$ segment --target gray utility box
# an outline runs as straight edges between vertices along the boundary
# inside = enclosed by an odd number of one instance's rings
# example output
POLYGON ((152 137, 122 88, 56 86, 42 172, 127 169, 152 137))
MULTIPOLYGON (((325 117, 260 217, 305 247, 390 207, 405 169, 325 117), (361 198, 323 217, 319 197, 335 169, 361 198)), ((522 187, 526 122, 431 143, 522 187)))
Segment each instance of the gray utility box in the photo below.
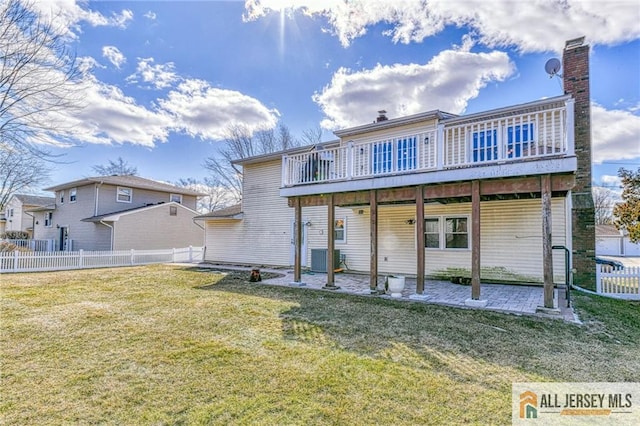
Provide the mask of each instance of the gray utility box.
MULTIPOLYGON (((311 249, 311 272, 321 272, 325 273, 328 271, 327 264, 327 249, 311 249)), ((340 268, 340 250, 334 250, 333 263, 333 269, 340 268)))

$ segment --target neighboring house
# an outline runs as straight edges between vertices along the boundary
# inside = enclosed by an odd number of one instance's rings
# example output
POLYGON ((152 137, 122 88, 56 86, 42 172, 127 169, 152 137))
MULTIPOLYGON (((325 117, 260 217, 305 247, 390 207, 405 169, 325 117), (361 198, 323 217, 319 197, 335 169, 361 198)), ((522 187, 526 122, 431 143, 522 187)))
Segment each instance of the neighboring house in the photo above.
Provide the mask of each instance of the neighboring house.
POLYGON ((30 210, 47 206, 53 206, 55 199, 52 197, 40 196, 21 194, 15 194, 9 198, 4 211, 5 225, 3 232, 12 231, 23 231, 28 233, 32 237, 35 220, 30 210))
POLYGON ((301 268, 327 269, 327 288, 333 288, 333 268, 326 268, 337 249, 348 270, 369 272, 372 291, 376 287, 379 275, 398 274, 417 276, 416 298, 423 297, 424 277, 471 277, 471 302, 480 302, 480 281, 544 284, 545 307, 553 307, 553 282, 564 283, 564 252, 553 245, 570 249, 575 282, 586 287, 595 286, 595 259, 594 212, 591 194, 591 156, 588 65, 589 48, 579 39, 567 42, 564 54, 564 87, 566 95, 459 117, 439 110, 388 120, 383 111, 374 123, 334 132, 340 140, 319 145, 243 159, 235 162, 243 168, 243 198, 241 207, 197 217, 205 223, 206 261, 293 266, 296 283, 302 281, 301 268))
POLYGON ((631 242, 627 233, 620 231, 613 225, 596 225, 596 254, 606 256, 640 256, 640 244, 631 242))
POLYGON ((55 239, 59 250, 81 250, 161 249, 203 245, 203 229, 192 220, 197 214, 195 210, 197 197, 203 195, 191 190, 135 176, 102 176, 85 178, 44 189, 55 192, 55 204, 31 210, 35 218, 34 239, 55 239))

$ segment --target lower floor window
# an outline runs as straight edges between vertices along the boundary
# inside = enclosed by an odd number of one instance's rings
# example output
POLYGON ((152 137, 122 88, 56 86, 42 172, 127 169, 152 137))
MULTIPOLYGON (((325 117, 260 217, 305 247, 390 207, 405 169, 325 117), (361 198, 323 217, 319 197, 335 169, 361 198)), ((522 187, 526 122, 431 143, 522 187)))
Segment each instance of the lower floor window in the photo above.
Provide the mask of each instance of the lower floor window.
POLYGON ((441 216, 439 217, 429 217, 425 218, 425 232, 424 243, 426 248, 435 249, 469 249, 468 217, 453 217, 441 216))

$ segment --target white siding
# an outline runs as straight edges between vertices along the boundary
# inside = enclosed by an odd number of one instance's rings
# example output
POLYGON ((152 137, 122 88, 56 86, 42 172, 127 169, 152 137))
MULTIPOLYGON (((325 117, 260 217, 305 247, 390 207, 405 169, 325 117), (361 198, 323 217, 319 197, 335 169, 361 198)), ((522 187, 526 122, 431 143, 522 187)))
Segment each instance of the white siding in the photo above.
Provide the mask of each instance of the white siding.
POLYGON ((243 208, 244 218, 240 221, 206 221, 206 260, 210 261, 276 265, 290 265, 291 238, 291 223, 295 211, 288 207, 287 199, 279 196, 279 184, 281 177, 281 159, 254 165, 244 165, 243 208))

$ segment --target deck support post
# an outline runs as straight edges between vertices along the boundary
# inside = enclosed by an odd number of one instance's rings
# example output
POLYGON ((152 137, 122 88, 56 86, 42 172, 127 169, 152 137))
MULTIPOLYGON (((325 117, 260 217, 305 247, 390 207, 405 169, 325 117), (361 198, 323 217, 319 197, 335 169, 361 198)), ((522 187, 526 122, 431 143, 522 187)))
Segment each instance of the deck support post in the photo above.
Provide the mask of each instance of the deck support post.
POLYGON ((335 237, 335 214, 334 195, 330 193, 327 197, 327 206, 328 210, 327 219, 328 228, 327 235, 328 250, 327 251, 327 282, 323 289, 334 290, 339 289, 339 287, 335 285, 335 269, 336 265, 334 265, 335 237))
POLYGON ((416 227, 417 257, 416 294, 421 296, 424 292, 425 277, 425 263, 424 222, 424 194, 423 185, 416 186, 416 227))
POLYGON ((377 293, 378 269, 378 215, 377 192, 376 190, 369 190, 370 206, 370 293, 377 293))
POLYGON ((554 309, 554 294, 553 271, 552 242, 552 219, 551 200, 552 196, 551 183, 551 175, 541 175, 542 220, 542 240, 543 262, 544 299, 544 307, 554 309))
POLYGON ((294 283, 301 283, 301 275, 302 241, 302 209, 300 199, 298 196, 294 200, 295 217, 294 230, 294 242, 295 246, 294 263, 294 283))
POLYGON ((465 305, 476 307, 485 307, 487 304, 487 300, 480 300, 481 292, 480 278, 481 264, 481 215, 481 199, 480 195, 481 191, 479 180, 473 180, 471 189, 472 195, 471 241, 472 249, 471 282, 471 298, 465 301, 465 305))

